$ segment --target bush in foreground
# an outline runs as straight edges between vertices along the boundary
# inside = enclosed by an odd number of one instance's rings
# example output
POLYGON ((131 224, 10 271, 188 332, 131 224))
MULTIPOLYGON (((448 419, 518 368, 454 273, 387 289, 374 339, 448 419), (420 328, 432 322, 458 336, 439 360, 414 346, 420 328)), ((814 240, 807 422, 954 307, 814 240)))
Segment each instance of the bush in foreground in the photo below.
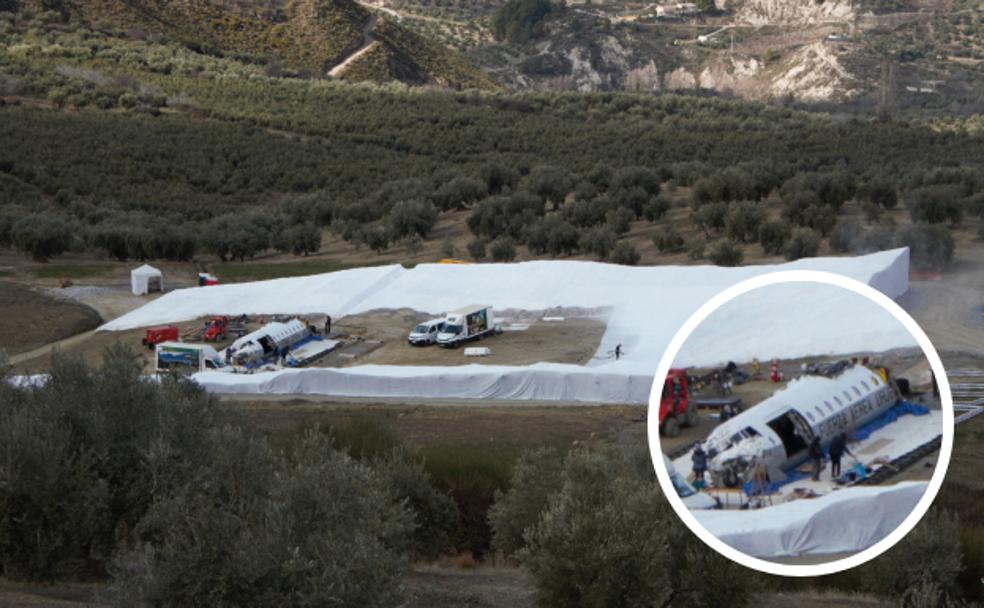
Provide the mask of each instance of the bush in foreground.
POLYGON ((271 451, 265 438, 220 421, 215 401, 196 385, 176 378, 155 382, 143 379, 137 354, 118 346, 107 353, 103 367, 92 368, 76 358, 56 357, 48 381, 38 387, 12 388, 0 377, 0 442, 0 572, 11 578, 54 580, 111 572, 114 600, 120 605, 215 605, 388 606, 398 604, 409 552, 424 554, 434 549, 410 535, 415 527, 447 526, 448 504, 423 491, 419 465, 392 461, 375 470, 336 449, 331 438, 312 430, 285 456, 271 451), (443 513, 426 522, 421 513, 443 513))
POLYGON ((650 465, 637 466, 638 455, 647 451, 607 445, 592 449, 577 448, 565 457, 550 449, 527 453, 516 467, 509 492, 496 498, 499 502, 491 517, 496 533, 496 547, 504 551, 513 550, 535 581, 537 604, 544 606, 746 606, 757 578, 751 573, 711 551, 682 526, 662 496, 650 465))

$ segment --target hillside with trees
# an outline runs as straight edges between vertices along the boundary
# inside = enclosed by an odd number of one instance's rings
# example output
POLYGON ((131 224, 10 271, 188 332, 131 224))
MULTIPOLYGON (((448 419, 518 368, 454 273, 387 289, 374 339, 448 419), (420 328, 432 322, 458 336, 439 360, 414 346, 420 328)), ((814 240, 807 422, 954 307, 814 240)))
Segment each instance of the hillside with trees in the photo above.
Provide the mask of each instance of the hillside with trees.
POLYGON ((377 15, 353 0, 303 0, 292 2, 261 0, 214 2, 202 0, 98 0, 74 1, 24 0, 22 11, 107 32, 116 32, 134 39, 165 36, 204 54, 235 57, 246 62, 266 64, 269 72, 290 74, 301 77, 326 78, 332 69, 374 41, 377 51, 370 57, 360 57, 344 77, 348 80, 378 82, 398 81, 414 84, 433 84, 450 88, 495 88, 493 81, 459 54, 377 15))
POLYGON ((447 251, 484 260, 576 256, 620 262, 699 261, 728 264, 911 245, 917 266, 937 269, 953 255, 952 227, 974 233, 982 210, 981 136, 960 127, 943 130, 914 123, 835 119, 830 115, 725 99, 682 95, 445 93, 396 86, 369 88, 269 73, 268 66, 230 57, 217 57, 169 40, 138 40, 73 25, 0 13, 5 47, 0 73, 6 106, 0 109, 0 185, 6 201, 0 213, 0 243, 44 260, 70 250, 89 250, 114 259, 193 259, 210 254, 221 260, 245 260, 271 249, 306 256, 333 239, 378 255, 416 251, 431 238, 454 239, 447 251), (435 224, 457 217, 461 231, 432 236, 435 224))

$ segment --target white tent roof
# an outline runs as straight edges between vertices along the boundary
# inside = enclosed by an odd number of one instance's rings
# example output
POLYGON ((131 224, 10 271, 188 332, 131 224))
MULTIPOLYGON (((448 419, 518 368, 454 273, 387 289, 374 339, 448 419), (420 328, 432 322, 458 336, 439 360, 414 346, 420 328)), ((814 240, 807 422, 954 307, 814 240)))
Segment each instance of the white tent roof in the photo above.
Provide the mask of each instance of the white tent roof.
POLYGON ((161 271, 149 265, 145 264, 141 266, 132 270, 131 272, 131 276, 145 276, 149 277, 154 276, 162 276, 161 271))

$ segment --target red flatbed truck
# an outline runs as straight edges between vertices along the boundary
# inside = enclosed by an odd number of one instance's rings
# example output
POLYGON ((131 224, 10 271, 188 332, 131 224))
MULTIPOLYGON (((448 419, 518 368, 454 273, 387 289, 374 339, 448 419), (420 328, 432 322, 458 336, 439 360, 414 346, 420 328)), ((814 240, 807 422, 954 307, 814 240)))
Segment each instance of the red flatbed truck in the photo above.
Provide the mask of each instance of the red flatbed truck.
POLYGON ((659 425, 660 431, 665 437, 676 437, 679 433, 681 427, 690 427, 696 425, 699 419, 697 404, 690 399, 688 378, 686 369, 670 369, 664 381, 661 397, 659 412, 659 425))
POLYGON ((179 339, 179 332, 177 326, 171 325, 159 326, 147 328, 142 343, 150 349, 154 350, 155 346, 160 343, 178 341, 179 339))

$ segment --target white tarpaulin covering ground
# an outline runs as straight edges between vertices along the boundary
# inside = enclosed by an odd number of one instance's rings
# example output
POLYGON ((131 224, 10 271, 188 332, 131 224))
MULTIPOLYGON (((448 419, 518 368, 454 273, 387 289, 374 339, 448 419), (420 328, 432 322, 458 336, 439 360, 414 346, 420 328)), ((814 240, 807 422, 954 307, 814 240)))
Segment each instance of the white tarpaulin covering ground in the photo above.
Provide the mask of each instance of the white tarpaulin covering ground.
MULTIPOLYGON (((373 310, 407 308, 436 315, 477 302, 502 310, 540 311, 562 307, 608 310, 606 331, 590 366, 554 365, 426 368, 390 366, 274 372, 266 377, 204 375, 199 378, 209 389, 230 392, 292 392, 349 395, 354 385, 372 395, 461 397, 474 395, 491 398, 565 400, 646 403, 649 390, 637 378, 650 378, 666 345, 688 316, 717 292, 746 278, 779 269, 815 269, 840 273, 867 283, 895 299, 908 289, 908 249, 900 249, 854 258, 814 258, 781 265, 740 267, 690 266, 631 267, 580 261, 543 261, 509 264, 446 265, 424 264, 408 270, 400 266, 373 267, 305 277, 177 290, 103 326, 102 330, 120 330, 171 322, 185 321, 212 314, 329 314, 334 318, 373 310), (616 362, 610 353, 621 343, 625 356, 616 362), (573 378, 557 380, 567 373, 573 378)), ((710 319, 705 326, 717 323, 713 349, 690 349, 677 363, 683 365, 717 363, 724 359, 772 358, 887 349, 911 345, 911 337, 898 331, 898 323, 873 305, 859 305, 855 294, 829 292, 819 299, 801 288, 785 293, 750 293, 737 317, 710 319), (778 331, 754 331, 754 340, 740 327, 763 319, 773 324, 782 320, 778 331)))
POLYGON ((928 486, 926 482, 906 482, 891 486, 856 487, 837 491, 819 498, 798 500, 759 510, 729 511, 691 511, 701 525, 720 540, 746 554, 766 559, 807 555, 826 555, 861 551, 880 541, 901 524, 914 508, 928 486))

